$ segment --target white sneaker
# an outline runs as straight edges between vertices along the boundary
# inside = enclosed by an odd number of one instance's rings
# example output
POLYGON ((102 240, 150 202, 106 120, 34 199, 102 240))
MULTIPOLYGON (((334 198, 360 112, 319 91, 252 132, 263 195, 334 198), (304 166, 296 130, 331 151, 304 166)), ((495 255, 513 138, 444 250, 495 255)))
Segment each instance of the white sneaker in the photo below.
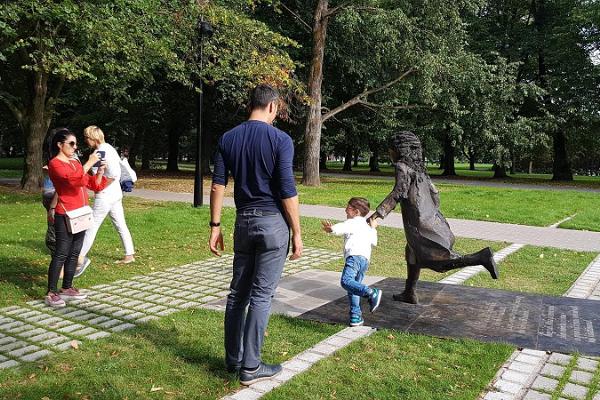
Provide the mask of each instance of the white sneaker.
POLYGON ((78 277, 84 273, 84 272, 91 263, 91 261, 89 258, 85 257, 84 256, 84 261, 82 265, 78 267, 74 275, 74 278, 78 277))

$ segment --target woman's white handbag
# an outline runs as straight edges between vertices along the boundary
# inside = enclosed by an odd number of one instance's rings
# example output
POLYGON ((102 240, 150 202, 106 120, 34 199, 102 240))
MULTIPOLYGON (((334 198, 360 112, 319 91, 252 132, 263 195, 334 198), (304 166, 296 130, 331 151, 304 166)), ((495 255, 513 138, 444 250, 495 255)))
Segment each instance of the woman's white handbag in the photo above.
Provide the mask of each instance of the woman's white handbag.
POLYGON ((66 222, 68 231, 72 234, 75 234, 86 230, 92 227, 93 223, 93 211, 91 207, 87 206, 83 206, 74 210, 66 211, 66 222))

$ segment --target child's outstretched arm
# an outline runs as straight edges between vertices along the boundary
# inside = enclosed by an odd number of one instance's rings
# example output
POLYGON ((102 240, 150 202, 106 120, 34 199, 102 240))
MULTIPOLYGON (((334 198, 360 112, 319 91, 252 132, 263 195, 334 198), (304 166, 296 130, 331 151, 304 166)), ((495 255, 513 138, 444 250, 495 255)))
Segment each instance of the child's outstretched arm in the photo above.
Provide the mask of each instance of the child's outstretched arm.
POLYGON ((327 220, 323 220, 321 221, 322 225, 322 228, 325 232, 330 233, 332 232, 332 225, 331 221, 327 220))

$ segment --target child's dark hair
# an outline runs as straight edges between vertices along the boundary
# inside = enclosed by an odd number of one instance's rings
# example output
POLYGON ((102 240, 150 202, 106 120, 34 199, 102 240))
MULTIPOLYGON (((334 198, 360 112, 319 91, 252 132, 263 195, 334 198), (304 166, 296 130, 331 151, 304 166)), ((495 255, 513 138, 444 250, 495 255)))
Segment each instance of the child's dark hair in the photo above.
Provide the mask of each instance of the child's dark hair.
POLYGON ((52 136, 50 150, 49 148, 50 158, 53 158, 57 156, 59 152, 58 143, 63 143, 67 137, 76 135, 67 128, 58 128, 54 130, 49 134, 52 136))
POLYGON ((359 211, 360 215, 364 217, 369 213, 370 209, 370 205, 369 201, 365 198, 359 197, 354 197, 349 200, 348 205, 359 211))

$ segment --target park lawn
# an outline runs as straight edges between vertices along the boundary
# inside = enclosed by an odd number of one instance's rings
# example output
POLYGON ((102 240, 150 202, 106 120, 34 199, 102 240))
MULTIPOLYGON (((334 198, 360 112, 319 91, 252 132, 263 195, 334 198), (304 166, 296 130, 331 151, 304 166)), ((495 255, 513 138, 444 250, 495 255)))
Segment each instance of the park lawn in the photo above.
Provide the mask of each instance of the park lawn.
MULTIPOLYGON (((164 399, 189 398, 193 392, 195 398, 217 398, 238 388, 237 380, 222 370, 222 314, 200 310, 177 313, 153 323, 114 335, 105 340, 84 343, 79 350, 60 353, 20 368, 0 371, 0 399, 54 398, 159 398, 164 399)), ((448 398, 465 398, 464 393, 479 393, 493 377, 495 372, 513 349, 508 346, 470 341, 433 339, 428 337, 390 332, 365 339, 357 350, 352 347, 342 353, 344 358, 335 359, 340 382, 352 382, 357 391, 363 384, 355 379, 357 362, 353 361, 367 348, 371 357, 386 364, 385 378, 390 381, 393 375, 411 365, 410 374, 398 384, 378 389, 384 398, 394 398, 398 390, 407 394, 407 399, 448 398), (440 383, 438 377, 429 369, 436 356, 452 367, 451 376, 440 383), (418 377, 429 377, 430 384, 425 387, 418 377), (397 337, 398 341, 390 341, 389 335, 397 337), (465 382, 456 384, 459 375, 465 382), (487 357, 484 367, 481 354, 487 357)), ((107 224, 101 229, 92 255, 95 264, 79 281, 81 287, 104 283, 209 257, 205 244, 208 231, 205 227, 208 215, 207 208, 193 209, 188 204, 151 202, 137 199, 126 199, 127 218, 137 244, 139 261, 125 267, 115 267, 111 261, 121 255, 117 236, 107 224)), ((0 258, 0 306, 13 305, 21 301, 42 296, 45 290, 48 256, 43 254, 45 223, 38 196, 8 192, 5 188, 0 193, 0 241, 3 247, 0 258)), ((281 362, 342 328, 279 317, 273 317, 265 349, 265 360, 281 362)), ((341 250, 341 238, 321 233, 319 220, 302 218, 306 246, 341 250)), ((393 268, 404 257, 393 246, 381 246, 381 251, 393 268)), ((226 243, 230 249, 233 211, 226 208, 223 220, 226 243)), ((382 228, 382 244, 394 244, 402 234, 401 230, 382 228)), ((376 363, 370 363, 365 370, 365 380, 377 374, 376 363)), ((315 397, 328 382, 321 380, 315 390, 315 397)), ((482 243, 465 244, 480 248, 482 243)), ((333 262, 330 267, 340 268, 339 263, 333 262)), ((442 369, 437 374, 448 372, 442 369)))
MULTIPOLYGON (((185 203, 169 202, 154 202, 136 198, 125 198, 126 218, 136 246, 136 262, 125 266, 116 266, 113 261, 123 256, 120 240, 107 218, 99 231, 94 245, 89 255, 93 263, 83 276, 76 280, 76 287, 87 287, 173 267, 212 257, 207 247, 209 230, 207 223, 209 219, 208 207, 194 208, 185 203)), ((46 227, 45 212, 37 195, 18 193, 0 186, 0 247, 0 307, 42 297, 46 290, 48 265, 50 258, 44 243, 46 227)), ((380 244, 375 250, 370 275, 405 276, 404 248, 405 244, 403 231, 397 229, 381 227, 379 236, 380 244)), ((342 253, 343 238, 327 234, 321 230, 320 219, 302 218, 304 246, 327 249, 342 253)), ((222 221, 226 252, 232 253, 232 229, 235 216, 233 209, 225 207, 222 221)), ((460 251, 471 252, 490 245, 497 250, 504 244, 465 239, 459 239, 457 247, 460 251)), ((341 271, 341 261, 322 265, 324 269, 341 271)), ((423 279, 441 279, 443 275, 424 270, 423 279)))
MULTIPOLYGON (((441 210, 446 217, 452 218, 510 223, 538 226, 548 226, 575 214, 575 221, 579 221, 588 230, 600 231, 600 196, 596 193, 572 191, 556 191, 502 188, 448 184, 439 184, 435 186, 440 190, 441 210)), ((393 187, 393 183, 387 180, 336 178, 327 177, 322 179, 321 187, 297 186, 302 204, 320 204, 339 207, 343 207, 351 196, 363 196, 369 199, 374 209, 389 193, 393 187)), ((565 227, 576 229, 577 225, 567 223, 565 227)))
MULTIPOLYGON (((600 196, 596 193, 576 191, 558 191, 523 189, 516 189, 440 183, 436 185, 440 193, 442 213, 447 217, 451 218, 497 222, 539 226, 547 226, 574 215, 573 219, 560 225, 561 228, 600 231, 600 196)), ((393 187, 393 181, 381 179, 322 177, 320 187, 312 187, 301 185, 299 181, 297 187, 301 204, 325 205, 339 207, 344 207, 351 196, 366 196, 374 209, 389 193, 393 187)), ((183 174, 151 174, 140 179, 135 185, 140 188, 181 192, 193 192, 193 180, 191 176, 183 174)), ((210 180, 204 179, 204 193, 208 193, 210 180)), ((227 188, 227 195, 232 195, 233 181, 227 188)))
POLYGON ((561 296, 566 292, 596 256, 596 253, 571 251, 552 248, 526 246, 517 252, 510 255, 499 265, 500 275, 498 280, 492 280, 485 274, 479 274, 466 281, 465 285, 522 292, 561 296))
MULTIPOLYGON (((180 312, 97 341, 84 341, 77 350, 72 349, 46 357, 35 363, 25 363, 20 367, 0 371, 0 399, 10 400, 51 399, 217 399, 241 387, 234 374, 229 374, 224 370, 223 327, 223 313, 199 309, 180 312)), ((278 316, 272 316, 263 350, 264 359, 270 362, 283 362, 339 331, 343 327, 278 316)))
MULTIPOLYGON (((451 218, 509 223, 538 226, 547 226, 574 215, 573 219, 560 225, 561 228, 600 231, 600 196, 596 193, 576 191, 557 191, 502 188, 438 183, 436 186, 440 192, 442 211, 446 217, 451 218)), ((373 209, 390 193, 394 182, 382 179, 322 177, 320 187, 312 187, 301 185, 299 181, 297 187, 301 203, 344 207, 351 196, 367 196, 373 209)), ((193 179, 187 174, 149 174, 140 179, 136 185, 141 188, 179 192, 193 192, 193 179)), ((210 180, 204 179, 204 194, 209 192, 210 180)), ((232 195, 233 183, 227 187, 227 195, 232 195)))
POLYGON ((384 329, 341 350, 332 357, 322 360, 309 370, 264 396, 264 400, 311 399, 357 399, 445 400, 454 399, 471 400, 477 398, 494 376, 498 369, 514 351, 514 347, 502 344, 483 343, 470 340, 442 339, 384 329))

